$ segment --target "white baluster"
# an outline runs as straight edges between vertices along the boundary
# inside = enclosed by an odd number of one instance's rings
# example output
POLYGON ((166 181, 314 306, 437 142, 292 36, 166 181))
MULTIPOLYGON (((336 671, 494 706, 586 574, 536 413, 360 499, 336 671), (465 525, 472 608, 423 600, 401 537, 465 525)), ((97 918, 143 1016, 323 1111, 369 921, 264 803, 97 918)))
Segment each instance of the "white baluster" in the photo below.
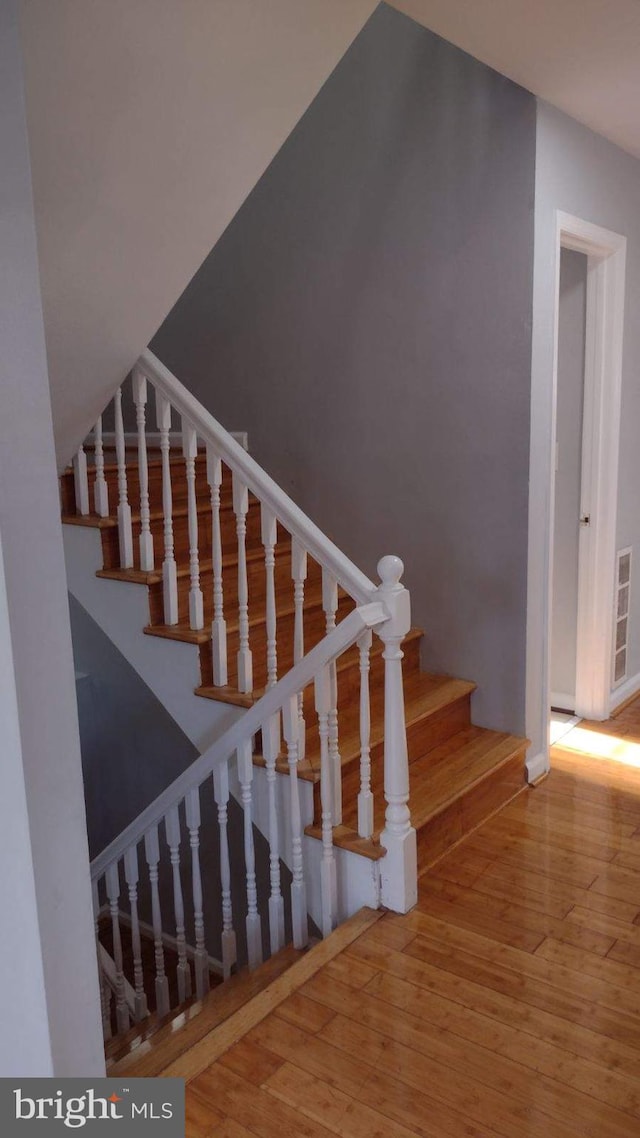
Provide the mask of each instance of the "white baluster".
POLYGON ((387 556, 378 563, 378 570, 382 583, 377 593, 390 615, 390 619, 380 626, 378 633, 385 646, 383 656, 385 667, 384 750, 384 789, 386 802, 385 827, 379 839, 388 852, 381 863, 381 899, 384 906, 399 912, 407 912, 417 902, 417 863, 416 834, 411 822, 409 807, 409 772, 402 672, 403 653, 400 646, 410 627, 410 601, 408 591, 399 583, 404 567, 399 557, 387 556))
POLYGON ((125 569, 133 567, 133 540, 131 510, 128 499, 126 464, 126 452, 122 411, 122 390, 120 387, 115 396, 115 436, 118 473, 118 507, 117 512, 120 559, 120 567, 125 569))
POLYGON ((299 741, 300 721, 299 723, 298 697, 294 694, 285 703, 282 710, 283 733, 287 744, 287 753, 289 769, 290 805, 292 856, 291 868, 292 872, 291 899, 292 928, 294 948, 304 948, 308 943, 308 918, 304 872, 302 841, 302 829, 298 777, 299 741))
POLYGON ((358 832, 361 837, 370 838, 373 832, 373 813, 374 801, 371 789, 370 728, 370 694, 369 689, 370 653, 372 642, 372 630, 367 630, 358 641, 360 674, 360 791, 358 797, 358 832))
MULTIPOLYGON (((294 584, 294 664, 298 664, 304 655, 304 601, 305 583, 308 571, 308 560, 306 551, 296 538, 292 538, 291 556, 292 562, 292 577, 294 584)), ((299 739, 299 758, 303 759, 305 755, 306 743, 306 730, 304 716, 304 696, 302 691, 298 697, 300 726, 299 739)))
POLYGON ((172 510, 172 494, 170 450, 171 406, 167 398, 156 390, 156 417, 160 440, 162 468, 163 523, 164 539, 163 579, 163 604, 165 625, 174 625, 178 623, 178 604, 177 569, 175 561, 172 510))
POLYGON ((162 922, 158 880, 158 867, 160 858, 158 832, 157 826, 154 825, 145 836, 145 854, 148 867, 151 890, 153 931, 154 935, 156 1012, 161 1017, 167 1015, 170 1009, 170 1003, 168 981, 165 971, 162 922))
POLYGON ((186 821, 190 839, 195 937, 195 955, 194 959, 196 994, 200 1000, 209 989, 209 971, 208 956, 205 945, 205 937, 203 907, 203 896, 199 852, 199 832, 201 821, 199 788, 195 788, 188 793, 185 801, 186 821))
POLYGON ((233 926, 228 826, 229 779, 228 768, 228 759, 217 765, 213 773, 214 796, 218 811, 220 851, 220 869, 222 912, 222 935, 221 952, 223 967, 223 976, 225 980, 229 978, 231 970, 237 959, 236 935, 233 926))
MULTIPOLYGON (((328 741, 333 800, 332 807, 333 825, 339 825, 342 821, 342 771, 338 740, 337 679, 337 665, 334 660, 329 666, 330 700, 328 727, 329 732, 328 741)), ((322 580, 323 608, 325 613, 327 634, 336 627, 336 614, 338 606, 338 588, 336 579, 323 567, 322 580)))
POLYGON ((89 500, 89 489, 88 482, 87 459, 83 444, 81 445, 73 459, 74 484, 76 507, 76 511, 79 515, 84 516, 88 515, 90 511, 89 500))
POLYGON ((133 845, 124 855, 124 865, 125 879, 128 889, 131 918, 132 945, 134 972, 135 1006, 135 1021, 139 1022, 148 1016, 148 1009, 146 996, 144 990, 144 980, 141 949, 141 942, 138 909, 138 894, 137 889, 139 877, 138 852, 137 845, 133 845))
POLYGON ((333 829, 332 810, 333 804, 331 759, 329 749, 329 719, 331 707, 331 681, 329 666, 324 666, 315 680, 315 701, 319 727, 321 762, 321 811, 322 833, 321 889, 322 911, 322 932, 325 937, 337 926, 337 883, 335 857, 333 845, 333 829))
POLYGON ((267 688, 273 687, 277 682, 277 628, 275 578, 275 548, 277 540, 277 523, 275 513, 262 503, 261 508, 261 535, 265 553, 266 589, 266 646, 267 668, 267 688))
POLYGON ((99 935, 99 906, 98 885, 97 881, 92 881, 92 894, 95 928, 96 946, 99 980, 102 1027, 103 1027, 103 1037, 106 1042, 112 1037, 111 1016, 111 990, 105 978, 101 959, 99 935))
POLYGON ((109 903, 112 926, 113 946, 113 955, 116 973, 116 1019, 118 1032, 126 1032, 130 1026, 130 1018, 125 995, 125 981, 123 967, 123 957, 119 917, 119 907, 120 885, 118 864, 117 862, 106 871, 106 887, 109 903))
POLYGON ((172 807, 165 816, 165 828, 167 843, 169 848, 173 882, 174 915, 175 919, 178 962, 177 968, 178 996, 180 1004, 191 996, 191 973, 186 951, 185 918, 180 869, 180 850, 181 836, 179 812, 177 807, 172 807))
POLYGON ((276 762, 280 749, 280 716, 277 712, 262 726, 263 755, 266 765, 269 828, 268 833, 270 856, 270 883, 269 920, 271 953, 275 954, 285 944, 284 909, 284 901, 281 890, 280 853, 277 803, 276 798, 276 762))
POLYGON ((237 655, 238 691, 249 695, 253 689, 252 654, 249 645, 248 592, 246 554, 246 518, 248 510, 248 489, 234 472, 233 477, 233 506, 236 520, 238 551, 238 597, 239 619, 239 650, 237 655))
POLYGON ((154 570, 154 560, 153 539, 150 526, 148 463, 145 427, 145 411, 147 399, 147 384, 146 377, 137 367, 133 372, 132 379, 138 437, 138 461, 140 496, 140 516, 141 528, 139 537, 140 569, 148 572, 154 570))
POLYGON ((248 965, 251 970, 256 968, 263 960, 262 950, 261 919, 258 911, 252 815, 252 793, 253 765, 251 739, 242 742, 237 749, 237 765, 241 794, 241 802, 244 813, 244 847, 247 895, 247 907, 246 928, 248 965))
POLYGON ((188 499, 189 562, 190 568, 190 584, 189 601, 190 629, 197 630, 204 628, 203 597, 200 585, 198 542, 198 522, 196 489, 195 462, 197 455, 197 435, 195 429, 187 420, 183 418, 183 454, 185 459, 188 499))
POLYGON ((222 463, 209 443, 207 449, 207 475, 211 493, 212 523, 213 600, 212 644, 213 682, 215 686, 226 686, 228 682, 227 653, 227 632, 224 614, 223 581, 223 562, 220 513, 220 490, 222 482, 222 463))
POLYGON ((95 466, 94 499, 94 506, 96 514, 101 517, 107 517, 109 513, 108 488, 104 471, 104 453, 102 427, 102 416, 100 416, 94 428, 95 466))

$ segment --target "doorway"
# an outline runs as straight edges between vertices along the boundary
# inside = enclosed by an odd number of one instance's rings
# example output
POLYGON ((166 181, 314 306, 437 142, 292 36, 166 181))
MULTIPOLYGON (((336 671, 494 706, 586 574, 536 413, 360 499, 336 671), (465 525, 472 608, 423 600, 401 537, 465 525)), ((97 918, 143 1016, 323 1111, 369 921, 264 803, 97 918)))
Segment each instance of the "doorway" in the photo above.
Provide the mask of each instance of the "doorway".
POLYGON ((558 334, 553 561, 553 580, 550 657, 551 711, 574 715, 576 703, 576 683, 579 563, 579 535, 581 520, 581 499, 587 284, 588 257, 584 253, 561 247, 558 304, 558 334))
POLYGON ((563 213, 556 214, 556 277, 552 447, 550 498, 548 642, 546 677, 547 708, 554 706, 585 719, 607 720, 610 710, 616 522, 626 238, 563 213))

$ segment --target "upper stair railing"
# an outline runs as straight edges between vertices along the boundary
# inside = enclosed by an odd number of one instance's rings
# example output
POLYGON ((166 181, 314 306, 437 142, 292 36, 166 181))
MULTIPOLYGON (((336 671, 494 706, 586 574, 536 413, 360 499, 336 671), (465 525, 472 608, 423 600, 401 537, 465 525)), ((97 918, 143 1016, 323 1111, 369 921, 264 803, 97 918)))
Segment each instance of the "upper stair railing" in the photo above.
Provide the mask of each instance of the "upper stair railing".
MULTIPOLYGON (((173 882, 178 999, 189 995, 191 969, 187 950, 180 854, 182 828, 186 825, 191 850, 193 958, 197 994, 206 990, 208 971, 199 862, 200 797, 203 784, 212 774, 220 829, 220 870, 222 890, 221 962, 227 975, 235 955, 235 934, 231 917, 229 849, 226 836, 229 758, 235 753, 244 815, 247 955, 252 967, 262 958, 260 919, 257 911, 252 825, 252 751, 260 731, 269 788, 270 899, 269 916, 271 950, 282 945, 284 907, 280 887, 276 763, 284 735, 290 779, 290 814, 293 881, 291 898, 294 944, 307 943, 302 842, 296 773, 310 730, 305 689, 314 684, 321 771, 322 829, 322 932, 328 933, 337 919, 333 828, 343 821, 337 674, 339 657, 357 642, 359 661, 360 781, 357 803, 358 836, 369 839, 374 833, 374 804, 371 786, 369 675, 372 630, 382 641, 384 669, 384 773, 385 819, 379 842, 387 852, 380 862, 380 899, 385 906, 403 912, 415 904, 417 889, 415 832, 410 824, 408 764, 400 646, 410 627, 409 594, 400 581, 404 566, 397 557, 383 557, 378 567, 382 583, 376 586, 296 505, 236 441, 151 352, 144 351, 133 371, 132 384, 136 423, 137 497, 132 515, 128 470, 130 441, 125 434, 122 389, 114 397, 118 543, 121 569, 162 574, 164 622, 170 628, 180 623, 179 576, 174 543, 176 512, 172 420, 179 415, 185 488, 180 499, 188 530, 188 629, 203 632, 206 612, 211 614, 212 689, 236 690, 251 706, 233 727, 167 789, 92 865, 97 919, 107 897, 113 925, 113 956, 117 974, 124 982, 122 945, 118 929, 122 881, 128 890, 135 987, 140 1009, 144 1008, 138 911, 138 848, 144 845, 155 946, 157 1010, 168 1011, 169 989, 162 962, 163 940, 158 879, 160 855, 159 824, 163 823, 173 882), (260 541, 263 548, 266 684, 254 686, 247 558, 247 520, 254 498, 259 504, 260 541), (279 659, 276 545, 290 538, 292 658, 285 669, 279 659), (237 656, 230 667, 224 543, 229 539, 229 504, 222 501, 223 484, 231 490, 237 570, 237 616, 232 620, 237 656), (149 491, 148 386, 154 389, 162 484, 162 518, 151 514, 149 491), (307 652, 304 617, 308 558, 318 570, 318 603, 323 622, 320 642, 307 652), (201 579, 200 525, 211 545, 207 565, 210 590, 205 607, 201 579), (156 564, 152 528, 162 527, 163 562, 156 564), (202 443, 206 451, 207 517, 202 508, 202 443)), ((106 443, 101 416, 93 433, 93 467, 82 446, 73 461, 77 513, 111 517, 105 461, 106 443)), ((129 1015, 122 982, 116 998, 119 1026, 129 1015)))

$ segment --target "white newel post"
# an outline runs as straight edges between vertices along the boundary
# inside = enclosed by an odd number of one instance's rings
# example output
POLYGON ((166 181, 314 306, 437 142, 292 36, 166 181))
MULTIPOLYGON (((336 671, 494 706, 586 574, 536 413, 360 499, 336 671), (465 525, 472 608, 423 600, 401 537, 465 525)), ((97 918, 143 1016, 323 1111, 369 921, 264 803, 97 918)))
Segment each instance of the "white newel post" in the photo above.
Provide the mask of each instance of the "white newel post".
POLYGON ((266 765, 268 798, 268 835, 270 855, 270 888, 269 911, 270 947, 273 955, 285 945, 285 926, 284 901, 281 890, 279 833, 276 794, 276 762, 280 749, 281 740, 280 731, 280 715, 276 712, 262 727, 262 750, 266 765))
POLYGON ((118 490, 118 504, 117 513, 120 557, 120 568, 124 569, 133 568, 133 539, 131 510, 128 500, 127 475, 126 468, 126 453, 122 409, 122 388, 116 392, 114 401, 115 411, 115 432, 118 490))
POLYGON ((178 623, 178 604, 177 571, 174 552, 173 519, 172 515, 173 505, 170 458, 171 406, 169 400, 156 390, 156 420, 159 433, 162 465, 163 533, 164 538, 163 581, 163 607, 165 624, 174 625, 178 623))
POLYGON ((87 460, 83 445, 81 445, 73 459, 74 487, 77 513, 82 516, 88 515, 90 511, 87 460))
POLYGON ((206 450, 207 460, 207 476, 210 489, 212 517, 212 548, 213 594, 212 648, 213 680, 214 686, 226 686, 228 682, 227 651, 227 631, 224 613, 223 576, 223 561, 220 510, 222 475, 222 462, 209 443, 206 450))
POLYGON ((417 857, 416 834, 411 822, 409 807, 409 773, 402 668, 403 653, 400 646, 410 627, 410 594, 399 582, 405 567, 399 558, 391 555, 383 558, 377 565, 381 583, 376 593, 389 614, 389 619, 376 630, 384 644, 385 680, 384 737, 384 790, 386 803, 385 826, 379 841, 388 852, 381 862, 381 900, 383 905, 396 912, 406 912, 417 903, 417 857))
POLYGON ((94 508, 99 517, 107 517, 109 513, 108 488, 104 471, 104 453, 102 423, 102 416, 100 416, 95 426, 94 431, 95 472, 94 493, 94 508))
POLYGON ((149 487, 148 482, 148 461, 145 428, 145 411, 147 399, 147 382, 143 373, 136 368, 132 375, 133 396, 136 409, 136 420, 138 436, 138 459, 140 502, 140 518, 141 526, 139 538, 140 564, 141 570, 149 572, 154 569, 154 560, 153 539, 150 527, 149 487))
POLYGON ((199 630, 204 627, 203 596, 200 586, 199 554, 198 549, 198 522, 196 488, 195 462, 197 455, 197 436, 195 428, 187 421, 183 419, 183 454, 185 459, 188 501, 189 562, 190 568, 190 584, 189 601, 190 629, 199 630))
POLYGON ((222 918, 221 955, 223 966, 223 976, 226 981, 231 974, 231 970, 237 959, 236 936, 233 925, 233 918, 228 827, 229 778, 228 759, 218 764, 213 773, 214 795, 218 813, 222 918))

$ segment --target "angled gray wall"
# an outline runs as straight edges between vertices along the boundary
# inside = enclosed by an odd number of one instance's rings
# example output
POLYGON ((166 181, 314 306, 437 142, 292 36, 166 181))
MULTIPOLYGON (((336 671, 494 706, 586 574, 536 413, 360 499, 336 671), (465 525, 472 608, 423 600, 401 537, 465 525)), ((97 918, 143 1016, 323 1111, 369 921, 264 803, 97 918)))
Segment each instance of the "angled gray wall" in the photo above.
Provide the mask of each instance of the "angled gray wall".
POLYGON ((330 536, 372 577, 381 554, 394 551, 404 558, 415 623, 425 628, 424 666, 474 679, 480 684, 474 712, 479 723, 517 731, 524 727, 525 626, 535 108, 533 96, 385 5, 379 6, 154 338, 152 348, 229 429, 249 429, 252 453, 330 536))

